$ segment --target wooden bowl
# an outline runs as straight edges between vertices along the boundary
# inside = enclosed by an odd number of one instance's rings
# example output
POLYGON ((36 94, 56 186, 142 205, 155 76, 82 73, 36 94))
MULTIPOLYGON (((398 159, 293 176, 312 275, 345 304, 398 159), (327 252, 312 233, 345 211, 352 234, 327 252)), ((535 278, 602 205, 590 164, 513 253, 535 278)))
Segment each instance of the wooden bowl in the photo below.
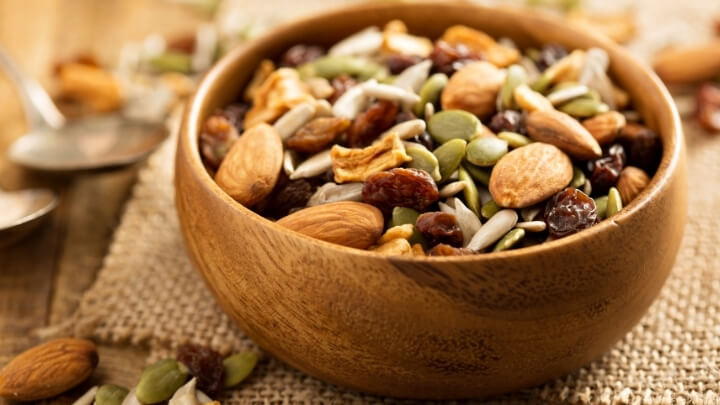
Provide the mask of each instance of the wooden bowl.
POLYGON ((519 9, 483 7, 469 3, 433 2, 378 2, 323 13, 279 28, 224 57, 205 77, 186 112, 176 160, 176 202, 185 242, 192 259, 223 309, 263 348, 293 366, 330 383, 372 393, 407 398, 438 399, 481 397, 535 385, 573 371, 604 353, 639 321, 659 292, 673 264, 683 232, 687 206, 686 165, 680 120, 667 91, 652 72, 610 41, 570 26, 564 21, 519 9), (629 91, 649 126, 660 132, 664 149, 660 167, 649 186, 618 215, 578 234, 533 247, 468 257, 416 258, 391 257, 330 244, 289 231, 237 204, 217 186, 203 166, 198 150, 198 132, 207 115, 236 98, 262 58, 275 56, 296 43, 329 44, 370 25, 382 25, 395 17, 404 20, 412 32, 436 38, 450 25, 463 24, 481 29, 492 35, 510 37, 521 46, 555 42, 571 48, 601 47, 609 53, 613 77, 629 91))

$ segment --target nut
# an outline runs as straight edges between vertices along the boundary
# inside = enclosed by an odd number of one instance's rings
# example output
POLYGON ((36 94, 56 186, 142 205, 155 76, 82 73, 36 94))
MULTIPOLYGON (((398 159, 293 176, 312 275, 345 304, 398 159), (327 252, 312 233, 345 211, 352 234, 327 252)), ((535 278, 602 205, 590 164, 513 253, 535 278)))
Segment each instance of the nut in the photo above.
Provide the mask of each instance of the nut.
POLYGON ((336 202, 303 209, 278 220, 277 224, 311 237, 329 242, 360 249, 366 249, 377 242, 383 231, 384 221, 382 213, 376 208, 368 204, 357 202, 336 202))
POLYGON ((720 71, 720 40, 713 40, 715 41, 689 46, 668 48, 656 54, 653 63, 653 67, 662 80, 668 83, 680 84, 693 83, 713 79, 720 71))
POLYGON ((71 338, 64 338, 50 341, 25 351, 15 358, 0 371, 0 397, 18 401, 31 401, 49 398, 64 392, 74 387, 89 377, 98 363, 98 357, 95 345, 91 341, 71 338))
POLYGON ((565 188, 573 178, 573 167, 569 158, 555 146, 538 142, 513 150, 502 158, 493 169, 490 177, 489 190, 495 202, 501 207, 518 208, 524 208, 540 202, 565 188))
POLYGON ((466 111, 483 118, 493 114, 496 108, 496 98, 504 82, 505 74, 491 63, 482 61, 471 63, 463 67, 452 76, 443 90, 441 97, 441 103, 444 110, 458 109, 466 111))
POLYGON ((59 78, 62 94, 67 97, 81 102, 89 106, 93 111, 100 112, 107 112, 120 108, 123 101, 122 89, 120 83, 115 79, 111 73, 98 67, 77 63, 70 63, 62 67, 59 73, 59 78))
POLYGON ((253 102, 253 106, 246 114, 244 124, 244 128, 250 128, 260 123, 271 123, 273 122, 293 107, 304 102, 313 102, 314 98, 312 97, 306 84, 302 82, 296 70, 288 68, 280 68, 271 73, 258 89, 254 93, 253 102))
POLYGON ((378 172, 397 167, 404 163, 413 160, 406 152, 403 143, 397 134, 392 134, 365 148, 346 148, 335 144, 331 150, 332 166, 336 182, 340 183, 356 181, 363 181, 369 176, 378 172))
POLYGON ((391 241, 395 239, 403 239, 407 240, 413 235, 414 229, 414 224, 404 224, 391 227, 385 232, 377 243, 384 244, 391 241))
POLYGON ((257 92, 262 85, 275 69, 275 65, 273 61, 268 59, 263 59, 260 63, 253 76, 249 83, 247 85, 243 96, 246 101, 251 102, 254 98, 257 92))
POLYGON ((650 180, 649 176, 641 169, 631 166, 627 166, 622 170, 616 186, 621 196, 623 204, 626 205, 630 203, 648 184, 650 180))
POLYGON ((544 96, 542 94, 535 91, 525 84, 523 84, 516 87, 514 91, 514 98, 516 103, 523 109, 530 112, 541 110, 553 110, 554 108, 552 103, 544 96))
POLYGON ((464 45, 473 53, 479 54, 484 56, 486 60, 498 67, 506 67, 516 62, 520 59, 520 54, 516 49, 499 44, 491 37, 483 32, 461 25, 456 25, 447 29, 440 40, 452 45, 464 45))
POLYGON ((222 162, 215 178, 218 185, 234 199, 244 205, 250 207, 267 197, 272 191, 278 179, 283 161, 283 151, 282 142, 276 130, 268 124, 259 124, 245 132, 233 145, 225 158, 222 162))
POLYGON ((404 24, 398 20, 394 20, 387 24, 383 33, 383 41, 381 46, 381 50, 387 53, 392 54, 411 55, 418 56, 425 58, 429 56, 433 48, 433 44, 428 38, 411 35, 407 33, 407 29, 404 24))
POLYGON ((410 244, 407 239, 397 238, 396 239, 392 239, 370 249, 379 253, 387 255, 413 255, 413 250, 410 244))
POLYGON ((604 145, 612 143, 616 138, 619 132, 626 124, 625 116, 616 111, 610 111, 595 116, 582 122, 582 124, 597 141, 599 144, 604 145))
POLYGON ((556 146, 573 157, 582 160, 587 160, 600 157, 602 155, 602 151, 598 143, 588 131, 577 121, 568 115, 558 111, 553 110, 549 111, 536 111, 530 114, 526 121, 527 129, 529 137, 536 141, 548 143, 556 146))
POLYGON ((635 36, 636 30, 635 19, 633 13, 627 11, 603 14, 590 14, 582 10, 578 7, 569 13, 567 17, 572 22, 599 32, 607 36, 611 39, 621 44, 629 41, 635 36))

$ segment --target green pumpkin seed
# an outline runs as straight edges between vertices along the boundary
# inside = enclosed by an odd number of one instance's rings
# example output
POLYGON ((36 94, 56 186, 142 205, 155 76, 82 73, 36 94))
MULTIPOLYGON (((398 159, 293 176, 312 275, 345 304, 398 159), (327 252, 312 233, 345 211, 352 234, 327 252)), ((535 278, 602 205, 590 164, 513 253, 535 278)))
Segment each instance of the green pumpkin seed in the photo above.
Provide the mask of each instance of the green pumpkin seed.
POLYGON ((173 359, 165 359, 157 362, 145 369, 142 373, 135 392, 137 399, 144 404, 152 404, 168 400, 186 381, 189 375, 189 371, 184 365, 173 359))
POLYGON ((514 92, 516 87, 527 82, 528 78, 525 69, 519 65, 513 65, 508 67, 505 81, 500 91, 500 98, 502 102, 502 106, 506 109, 510 109, 514 107, 515 103, 514 98, 514 92))
POLYGON ((461 139, 452 139, 434 150, 433 153, 437 158, 439 165, 439 170, 443 181, 449 178, 455 170, 457 170, 465 155, 467 142, 461 139))
POLYGON ((454 139, 468 140, 477 132, 480 122, 476 116, 468 112, 460 110, 446 110, 433 114, 428 123, 428 129, 435 142, 444 143, 454 139))
POLYGON ((482 217, 488 219, 492 217, 494 215, 501 210, 501 209, 494 200, 490 200, 490 201, 484 204, 481 208, 481 212, 480 212, 482 217))
POLYGON ((463 195, 468 208, 469 208, 476 214, 474 215, 479 215, 480 209, 480 202, 479 193, 477 187, 469 173, 461 165, 458 169, 458 180, 466 183, 466 187, 463 191, 463 195))
POLYGON ((224 369, 223 378, 224 387, 229 388, 237 385, 249 376, 258 362, 258 355, 254 352, 245 352, 232 355, 223 360, 223 365, 224 369))
POLYGON ((419 91, 420 100, 414 107, 414 114, 419 117, 423 115, 427 103, 436 104, 439 99, 442 92, 448 81, 448 76, 442 73, 437 73, 430 76, 425 82, 421 88, 420 93, 419 91))
POLYGON ((605 219, 607 215, 608 200, 608 196, 602 196, 594 199, 597 210, 597 215, 599 219, 605 219))
POLYGON ((466 161, 462 165, 475 181, 479 182, 484 185, 488 187, 491 172, 487 169, 478 167, 473 165, 466 161))
POLYGON ((495 252, 507 250, 511 248, 525 236, 525 230, 520 228, 516 228, 507 233, 495 246, 493 250, 495 252))
POLYGON ((390 224, 387 226, 391 227, 408 224, 415 224, 420 214, 419 212, 411 208, 401 207, 394 207, 392 213, 390 224))
POLYGON ((159 72, 176 72, 186 74, 192 73, 192 63, 191 56, 187 54, 179 52, 168 52, 166 53, 160 54, 150 58, 148 62, 152 69, 159 72))
POLYGON ((606 216, 607 218, 611 217, 621 210, 623 207, 621 196, 617 188, 611 187, 608 193, 606 216))
POLYGON ((570 185, 568 186, 577 189, 579 189, 584 186, 585 182, 586 182, 586 178, 582 170, 574 166, 573 171, 573 176, 570 185))
POLYGON ((482 167, 487 167, 495 165, 508 151, 508 143, 501 139, 494 137, 484 137, 473 140, 467 145, 466 152, 466 159, 472 164, 482 167))
POLYGON ((129 391, 125 388, 114 385, 102 385, 96 392, 94 400, 96 405, 121 405, 127 395, 128 395, 129 391))
POLYGON ((589 98, 577 98, 559 107, 559 110, 564 112, 572 116, 580 118, 586 118, 595 116, 595 115, 609 111, 608 105, 599 101, 589 98))
POLYGON ((422 145, 410 142, 405 144, 405 149, 407 154, 412 157, 412 161, 407 163, 407 167, 424 170, 436 181, 440 181, 442 177, 440 173, 438 160, 435 155, 422 145))
POLYGON ((511 148, 515 149, 532 143, 531 139, 523 135, 514 132, 506 131, 502 131, 497 136, 498 138, 505 141, 511 148))
POLYGON ((354 76, 362 80, 368 80, 372 78, 382 81, 388 77, 388 69, 368 59, 351 56, 340 56, 326 55, 299 67, 298 69, 302 77, 315 76, 323 77, 327 79, 331 79, 342 74, 354 76))
POLYGON ((554 79, 552 75, 551 75, 546 72, 541 75, 537 80, 530 85, 531 89, 538 92, 543 93, 550 87, 554 79))

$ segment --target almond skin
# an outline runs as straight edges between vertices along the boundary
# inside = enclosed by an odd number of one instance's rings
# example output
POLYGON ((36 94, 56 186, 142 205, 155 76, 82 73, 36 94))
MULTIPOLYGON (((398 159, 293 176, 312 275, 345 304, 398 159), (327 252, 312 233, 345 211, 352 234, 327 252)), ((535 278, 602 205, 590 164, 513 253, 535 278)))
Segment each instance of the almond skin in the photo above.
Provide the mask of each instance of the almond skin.
POLYGON ((540 202, 565 188, 573 178, 573 168, 570 158, 558 148, 553 145, 537 142, 514 150, 502 157, 492 170, 489 185, 489 190, 495 202, 501 207, 514 208, 524 208, 540 202))
POLYGON ((505 79, 505 74, 491 63, 482 61, 468 64, 452 75, 441 95, 441 103, 444 110, 458 109, 467 111, 481 118, 487 117, 496 111, 496 99, 505 79))
POLYGON ((15 358, 0 371, 0 397, 18 401, 31 401, 49 398, 62 393, 76 386, 88 378, 94 370, 98 362, 98 356, 94 343, 85 339, 64 338, 50 341, 25 351, 15 358))
POLYGON ((306 208, 278 220, 277 224, 311 237, 340 245, 362 249, 366 249, 376 243, 382 234, 384 223, 383 215, 380 210, 371 205, 358 202, 335 202, 306 208))
POLYGON ((616 186, 622 198, 623 205, 627 205, 647 186, 650 181, 649 177, 642 169, 631 166, 627 166, 622 171, 618 179, 616 186))
POLYGON ((567 114, 554 110, 539 110, 530 113, 526 121, 528 134, 533 140, 554 145, 573 157, 582 160, 587 160, 601 157, 602 153, 601 147, 592 135, 576 120, 567 114))
POLYGON ((248 130, 235 142, 222 162, 219 168, 215 179, 218 185, 234 199, 246 206, 250 207, 261 201, 271 193, 278 179, 282 165, 283 157, 283 149, 282 142, 277 132, 272 126, 262 123, 248 130))
POLYGON ((597 141, 601 145, 606 145, 612 143, 616 138, 620 131, 626 124, 626 120, 624 115, 616 111, 610 111, 608 112, 599 114, 592 118, 583 121, 582 124, 597 141))

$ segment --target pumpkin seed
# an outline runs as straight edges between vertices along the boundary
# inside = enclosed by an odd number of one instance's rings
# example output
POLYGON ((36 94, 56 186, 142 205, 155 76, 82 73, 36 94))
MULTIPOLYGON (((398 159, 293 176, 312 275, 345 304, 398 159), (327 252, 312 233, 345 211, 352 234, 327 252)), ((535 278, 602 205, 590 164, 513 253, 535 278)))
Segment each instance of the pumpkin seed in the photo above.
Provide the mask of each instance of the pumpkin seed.
POLYGON ((316 107, 314 103, 301 103, 291 109, 280 117, 273 125, 282 140, 286 140, 293 135, 298 130, 312 119, 316 112, 316 107))
POLYGON ((389 227, 392 227, 407 224, 415 224, 420 213, 412 208, 400 207, 393 208, 393 209, 389 227))
POLYGON ((497 213, 485 223, 475 235, 467 246, 470 250, 479 251, 484 249, 494 243, 513 228, 517 222, 518 218, 517 212, 512 209, 503 209, 497 213))
POLYGON ((438 73, 431 75, 423 85, 419 93, 420 101, 414 108, 414 112, 416 116, 421 116, 427 103, 436 104, 439 99, 442 92, 448 81, 448 76, 442 73, 438 73))
POLYGON ((577 167, 573 167, 573 176, 569 186, 570 187, 577 189, 579 189, 584 186, 585 182, 586 182, 586 178, 582 170, 577 167))
POLYGON ((525 229, 516 228, 507 233, 495 246, 493 250, 495 252, 507 250, 511 248, 525 236, 525 229))
POLYGON ((473 140, 466 147, 466 159, 472 164, 482 167, 487 167, 495 165, 508 151, 508 143, 504 140, 494 137, 484 137, 473 140))
POLYGON ((433 153, 437 158, 439 165, 439 169, 442 181, 449 179, 455 170, 457 170, 465 154, 466 146, 466 141, 459 139, 452 139, 435 149, 433 153))
POLYGON ((607 206, 606 213, 606 217, 609 218, 611 217, 621 210, 623 207, 621 196, 617 188, 611 187, 608 193, 607 206))
POLYGON ((311 76, 319 76, 327 79, 331 79, 342 74, 345 74, 357 77, 362 81, 374 78, 379 80, 388 76, 387 68, 366 58, 346 55, 327 55, 308 63, 309 67, 304 65, 300 67, 304 74, 311 74, 311 76))
POLYGON ((559 110, 575 117, 582 118, 594 117, 595 115, 609 111, 608 105, 602 102, 589 98, 577 98, 559 107, 559 110))
POLYGON ((544 73, 530 85, 531 89, 538 92, 543 92, 549 88, 553 81, 554 77, 548 73, 544 73))
POLYGON ((149 66, 154 70, 161 73, 168 72, 175 72, 184 74, 188 74, 192 72, 192 59, 190 55, 179 52, 167 52, 152 57, 148 59, 149 66))
POLYGON ((587 95, 589 91, 588 87, 584 85, 580 84, 572 83, 567 83, 570 85, 562 86, 558 85, 548 94, 546 98, 555 106, 563 104, 577 98, 587 95))
POLYGON ((223 366, 224 370, 223 377, 223 383, 226 388, 235 386, 248 377, 253 370, 257 363, 258 357, 256 353, 248 351, 249 352, 238 353, 230 356, 223 360, 223 366))
POLYGON ((459 180, 466 183, 466 185, 463 191, 463 194, 468 207, 477 215, 479 215, 480 209, 479 195, 478 190, 472 178, 468 172, 461 166, 458 169, 458 176, 459 180))
POLYGON ((449 198, 464 190, 466 186, 466 183, 462 181, 457 181, 455 182, 449 183, 443 187, 439 190, 439 194, 441 198, 449 198))
POLYGON ((366 107, 369 102, 369 99, 364 92, 363 87, 358 85, 350 88, 334 102, 332 109, 334 116, 338 117, 342 117, 350 119, 355 119, 366 107))
POLYGON ((527 82, 528 78, 525 69, 521 66, 516 64, 509 67, 508 66, 505 80, 499 94, 501 104, 504 109, 509 109, 514 108, 515 104, 514 99, 514 92, 516 87, 527 82))
POLYGON ((486 186, 489 184, 490 174, 490 170, 484 168, 480 168, 471 164, 467 161, 463 163, 463 166, 468 172, 475 181, 477 181, 486 186))
POLYGON ((440 172, 438 159, 435 155, 422 145, 417 143, 409 142, 405 144, 406 153, 413 159, 405 165, 410 168, 420 169, 426 171, 436 181, 440 181, 442 177, 440 172))
POLYGON ((490 200, 490 201, 482 205, 481 212, 482 217, 488 219, 492 217, 494 215, 501 210, 501 209, 494 200, 490 200))
POLYGON ((597 211, 598 220, 599 219, 605 219, 607 216, 608 200, 608 196, 602 196, 594 199, 597 211))
POLYGON ((291 180, 313 177, 317 176, 326 172, 332 168, 332 162, 330 150, 325 150, 314 155, 309 158, 296 167, 295 171, 289 176, 291 180))
POLYGON ((425 60, 409 67, 402 71, 395 79, 392 84, 403 89, 409 90, 417 94, 420 92, 425 82, 427 81, 432 64, 432 60, 425 60))
POLYGON ((468 112, 461 110, 443 110, 433 115, 428 123, 428 129, 434 140, 440 143, 444 143, 454 139, 469 140, 477 132, 480 122, 476 116, 468 112))
POLYGON ((543 232, 547 227, 546 222, 542 221, 528 221, 526 222, 520 222, 516 224, 516 228, 524 229, 524 230, 532 232, 543 232))
POLYGON ((532 206, 521 209, 521 215, 524 221, 528 222, 531 221, 535 220, 535 219, 542 210, 543 209, 539 206, 532 206))
POLYGON ((371 26, 347 37, 334 45, 327 51, 329 55, 337 56, 358 55, 371 55, 380 51, 383 40, 383 35, 379 28, 374 26, 371 26))
POLYGON ((102 385, 97 391, 95 395, 95 405, 121 405, 123 401, 129 392, 126 388, 108 384, 109 385, 102 385))
POLYGON ((411 107, 420 101, 420 97, 412 91, 397 87, 393 85, 379 83, 376 81, 369 81, 361 85, 367 97, 397 102, 406 107, 411 107))
POLYGON ((472 238, 472 236, 481 228, 481 222, 477 215, 471 210, 458 198, 454 198, 453 200, 455 207, 455 215, 459 226, 462 232, 464 241, 464 246, 468 244, 472 238))
POLYGON ((507 142, 508 146, 514 149, 530 144, 532 141, 531 139, 523 135, 514 132, 506 131, 501 131, 496 137, 507 142))
POLYGON ((414 119, 412 120, 405 121, 395 125, 383 133, 378 139, 382 139, 392 134, 392 133, 396 133, 400 139, 405 140, 411 139, 421 134, 425 131, 426 127, 425 121, 421 119, 414 119))
POLYGON ((311 196, 307 203, 308 207, 319 205, 332 202, 347 201, 362 201, 362 193, 363 183, 351 183, 337 184, 333 182, 328 182, 317 189, 315 193, 311 196))
POLYGON ((136 390, 136 396, 139 401, 145 404, 153 404, 170 399, 177 389, 183 386, 189 375, 188 369, 184 365, 173 359, 165 359, 157 362, 145 369, 141 375, 136 390))

